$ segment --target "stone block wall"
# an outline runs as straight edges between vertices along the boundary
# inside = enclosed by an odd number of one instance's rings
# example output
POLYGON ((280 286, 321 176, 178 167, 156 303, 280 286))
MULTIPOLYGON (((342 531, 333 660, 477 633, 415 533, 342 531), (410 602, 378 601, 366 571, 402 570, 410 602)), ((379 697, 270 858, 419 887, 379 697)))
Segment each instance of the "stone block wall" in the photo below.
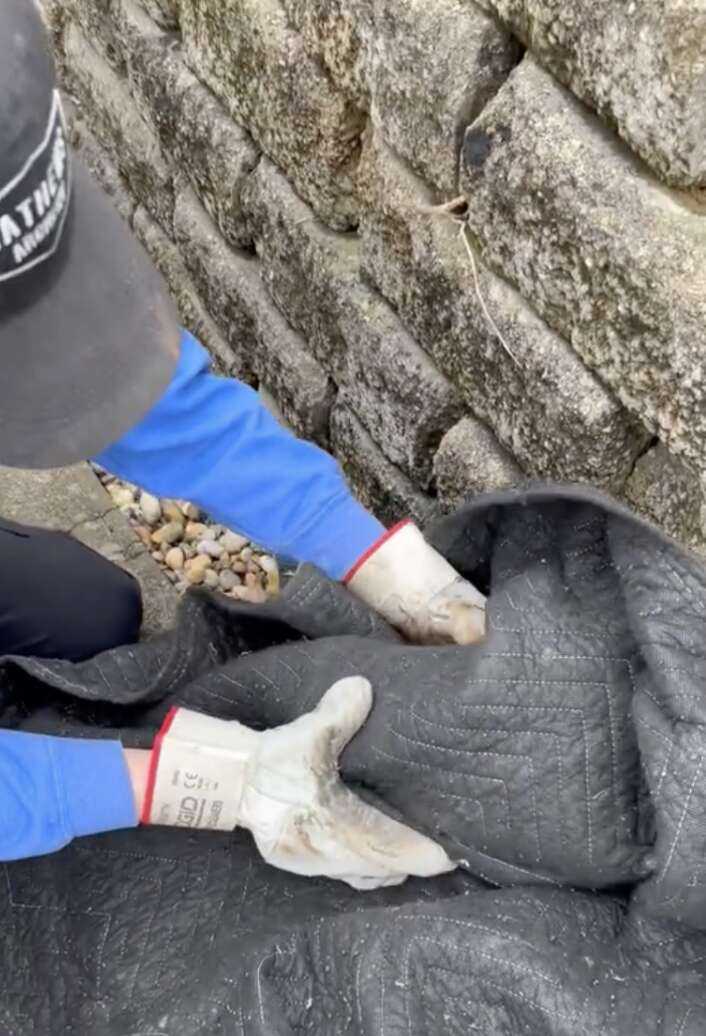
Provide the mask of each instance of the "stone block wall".
POLYGON ((567 4, 559 0, 46 0, 77 147, 165 275, 186 325, 209 347, 219 368, 261 387, 296 431, 335 452, 361 498, 387 522, 409 513, 421 522, 478 491, 536 477, 589 482, 624 498, 688 544, 706 547, 706 14, 702 0, 644 0, 639 4, 567 4))

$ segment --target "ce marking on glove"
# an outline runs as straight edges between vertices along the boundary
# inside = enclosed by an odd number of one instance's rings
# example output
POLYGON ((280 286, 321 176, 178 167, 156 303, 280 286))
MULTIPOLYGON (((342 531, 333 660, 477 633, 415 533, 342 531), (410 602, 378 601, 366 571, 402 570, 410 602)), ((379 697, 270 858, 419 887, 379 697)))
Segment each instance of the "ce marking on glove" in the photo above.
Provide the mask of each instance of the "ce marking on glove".
MULTIPOLYGON (((205 787, 207 790, 217 790, 219 782, 208 779, 204 779, 198 774, 184 773, 181 782, 181 786, 187 790, 199 790, 205 787)), ((178 771, 177 773, 175 783, 178 783, 178 771)))

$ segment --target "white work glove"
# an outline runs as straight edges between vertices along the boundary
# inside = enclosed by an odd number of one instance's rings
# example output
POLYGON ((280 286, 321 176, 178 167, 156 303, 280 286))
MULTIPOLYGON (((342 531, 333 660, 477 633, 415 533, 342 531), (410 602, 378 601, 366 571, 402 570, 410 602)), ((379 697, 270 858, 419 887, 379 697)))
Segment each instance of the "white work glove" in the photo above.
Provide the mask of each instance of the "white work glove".
POLYGON ((286 725, 263 732, 180 708, 172 710, 155 742, 142 822, 200 829, 231 830, 239 826, 250 830, 264 859, 279 868, 306 876, 321 875, 342 880, 358 890, 402 883, 409 875, 430 876, 455 869, 443 849, 430 839, 402 825, 361 800, 342 784, 337 766, 340 754, 367 719, 372 703, 372 688, 362 676, 340 680, 328 690, 315 710, 286 725))
POLYGON ((410 641, 425 644, 453 643, 467 645, 482 640, 486 630, 485 597, 467 581, 463 579, 447 561, 427 543, 419 529, 410 522, 405 522, 391 530, 355 565, 344 581, 351 591, 405 635, 410 641))

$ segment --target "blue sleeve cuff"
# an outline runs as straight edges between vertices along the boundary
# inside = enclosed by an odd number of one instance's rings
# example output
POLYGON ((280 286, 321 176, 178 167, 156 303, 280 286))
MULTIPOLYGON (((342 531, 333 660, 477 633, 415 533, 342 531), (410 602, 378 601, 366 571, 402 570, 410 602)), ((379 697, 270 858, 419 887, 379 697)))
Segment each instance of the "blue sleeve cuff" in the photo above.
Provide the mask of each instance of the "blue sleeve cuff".
POLYGON ((75 837, 137 826, 138 815, 122 745, 118 742, 74 739, 51 738, 51 750, 58 782, 57 793, 63 798, 63 808, 69 836, 75 837))
POLYGON ((334 579, 340 579, 367 549, 378 540, 385 530, 351 495, 339 465, 328 453, 284 430, 262 405, 255 392, 243 383, 209 374, 209 354, 185 331, 182 336, 180 361, 173 380, 163 397, 138 425, 96 459, 104 468, 161 496, 192 500, 219 522, 243 534, 270 551, 316 564, 334 579))
POLYGON ((341 580, 355 564, 385 533, 385 527, 351 496, 345 496, 319 517, 317 524, 306 534, 300 536, 291 545, 289 553, 296 557, 305 558, 318 566, 334 580, 341 580))

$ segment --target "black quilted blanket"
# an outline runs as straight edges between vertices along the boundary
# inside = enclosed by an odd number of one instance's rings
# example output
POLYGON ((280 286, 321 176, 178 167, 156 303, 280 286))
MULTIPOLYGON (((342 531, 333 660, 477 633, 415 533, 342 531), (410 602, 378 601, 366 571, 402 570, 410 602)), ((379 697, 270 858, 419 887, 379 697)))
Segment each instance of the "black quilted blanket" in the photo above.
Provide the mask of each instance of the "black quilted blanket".
POLYGON ((0 1036, 332 1036, 356 1034, 387 1036, 580 1036, 695 1036, 706 1032, 706 574, 699 561, 603 497, 576 487, 540 487, 479 498, 431 531, 436 546, 489 596, 489 638, 476 648, 411 648, 313 569, 301 569, 279 601, 261 608, 238 606, 197 593, 185 601, 177 631, 161 640, 109 653, 83 665, 5 659, 1 666, 2 722, 6 727, 79 736, 122 737, 127 744, 148 745, 167 708, 175 702, 258 726, 280 724, 310 709, 334 680, 358 672, 370 678, 377 695, 371 719, 343 756, 343 776, 360 793, 441 842, 460 866, 451 876, 360 894, 338 883, 293 877, 263 865, 246 834, 201 834, 153 828, 80 840, 55 856, 6 865, 0 878, 0 1036))

